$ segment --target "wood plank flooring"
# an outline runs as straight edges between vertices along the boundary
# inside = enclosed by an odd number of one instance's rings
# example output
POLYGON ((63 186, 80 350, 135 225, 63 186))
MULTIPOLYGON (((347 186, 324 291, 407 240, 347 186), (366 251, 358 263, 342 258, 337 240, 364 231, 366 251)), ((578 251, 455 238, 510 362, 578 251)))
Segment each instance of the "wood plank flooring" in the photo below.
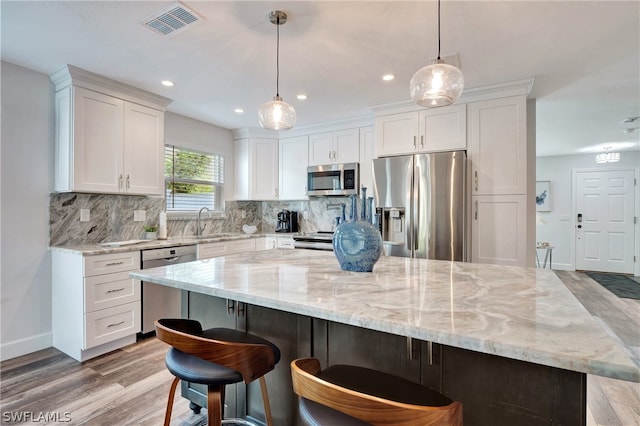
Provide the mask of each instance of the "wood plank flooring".
MULTIPOLYGON (((172 377, 163 364, 167 346, 153 337, 100 357, 80 363, 52 348, 2 362, 0 366, 0 424, 57 424, 110 426, 117 425, 162 425, 167 396, 172 377), (25 419, 26 414, 39 415, 51 416, 47 422, 41 418, 25 419)), ((580 272, 555 271, 557 275, 612 336, 636 359, 640 359, 640 301, 618 298, 580 272)), ((588 379, 588 397, 587 426, 640 426, 640 384, 604 378, 590 375, 588 379)), ((174 403, 171 425, 195 426, 205 422, 206 414, 195 415, 188 407, 188 401, 180 397, 179 390, 174 403)))

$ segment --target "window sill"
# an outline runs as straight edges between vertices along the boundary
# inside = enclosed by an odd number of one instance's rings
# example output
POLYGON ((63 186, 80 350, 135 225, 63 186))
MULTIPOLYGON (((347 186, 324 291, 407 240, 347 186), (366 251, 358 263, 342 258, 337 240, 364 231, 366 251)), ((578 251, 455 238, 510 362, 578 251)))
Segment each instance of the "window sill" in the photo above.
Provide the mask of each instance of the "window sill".
MULTIPOLYGON (((198 216, 198 212, 194 211, 171 211, 167 213, 167 220, 172 221, 182 221, 197 220, 198 216)), ((219 211, 212 211, 203 213, 201 217, 202 220, 222 220, 226 218, 225 212, 219 211)))

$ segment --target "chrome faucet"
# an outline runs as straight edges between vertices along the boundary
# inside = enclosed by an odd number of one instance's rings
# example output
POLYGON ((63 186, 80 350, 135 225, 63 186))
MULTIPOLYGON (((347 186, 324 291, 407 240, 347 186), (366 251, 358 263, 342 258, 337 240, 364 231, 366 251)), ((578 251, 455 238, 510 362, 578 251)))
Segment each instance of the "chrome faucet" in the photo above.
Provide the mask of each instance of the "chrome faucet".
POLYGON ((206 207, 202 207, 199 211, 198 213, 197 222, 197 230, 196 234, 197 236, 201 236, 202 234, 202 229, 200 224, 201 220, 201 215, 204 210, 206 210, 210 215, 211 211, 206 207))

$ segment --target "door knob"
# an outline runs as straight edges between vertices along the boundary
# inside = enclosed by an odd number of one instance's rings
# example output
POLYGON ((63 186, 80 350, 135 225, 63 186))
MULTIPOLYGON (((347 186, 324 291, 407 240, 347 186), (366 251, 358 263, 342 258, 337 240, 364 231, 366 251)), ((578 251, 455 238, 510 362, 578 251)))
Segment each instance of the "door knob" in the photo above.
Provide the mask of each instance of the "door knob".
POLYGON ((582 225, 580 224, 576 226, 578 227, 576 228, 581 229, 582 227, 582 225))

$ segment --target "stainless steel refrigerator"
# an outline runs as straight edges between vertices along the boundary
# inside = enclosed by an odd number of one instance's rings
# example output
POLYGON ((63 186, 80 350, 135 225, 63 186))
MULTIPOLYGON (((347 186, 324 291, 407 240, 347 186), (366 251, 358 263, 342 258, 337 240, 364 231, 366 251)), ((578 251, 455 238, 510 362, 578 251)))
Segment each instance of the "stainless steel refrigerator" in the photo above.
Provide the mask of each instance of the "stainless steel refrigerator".
POLYGON ((373 160, 374 195, 376 204, 376 218, 382 234, 385 255, 407 257, 462 261, 466 261, 465 238, 465 210, 466 198, 465 191, 466 151, 453 151, 383 158, 373 160))

